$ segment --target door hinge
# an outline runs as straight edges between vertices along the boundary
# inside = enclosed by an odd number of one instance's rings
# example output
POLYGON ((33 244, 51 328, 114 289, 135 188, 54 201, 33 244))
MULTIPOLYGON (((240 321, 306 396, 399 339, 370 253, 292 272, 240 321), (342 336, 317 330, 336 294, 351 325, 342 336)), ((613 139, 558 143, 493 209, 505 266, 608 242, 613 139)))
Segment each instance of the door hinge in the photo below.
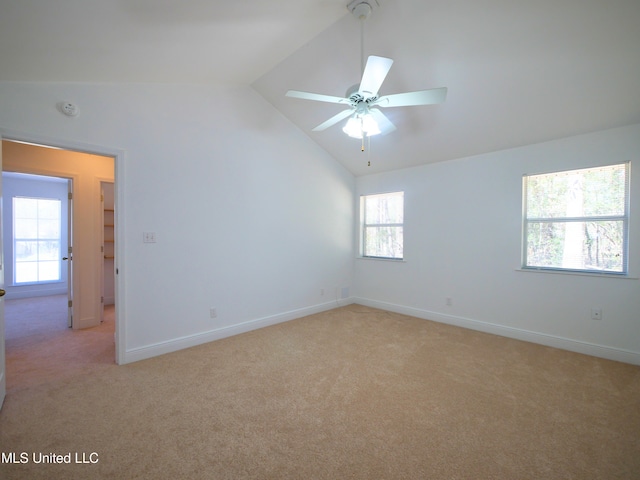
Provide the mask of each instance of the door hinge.
POLYGON ((72 200, 73 196, 73 195, 70 191, 68 194, 68 200, 72 200))
POLYGON ((101 296, 101 304, 104 304, 104 298, 105 297, 101 296))
POLYGON ((69 300, 68 303, 68 307, 71 308, 72 306, 72 300, 69 300))

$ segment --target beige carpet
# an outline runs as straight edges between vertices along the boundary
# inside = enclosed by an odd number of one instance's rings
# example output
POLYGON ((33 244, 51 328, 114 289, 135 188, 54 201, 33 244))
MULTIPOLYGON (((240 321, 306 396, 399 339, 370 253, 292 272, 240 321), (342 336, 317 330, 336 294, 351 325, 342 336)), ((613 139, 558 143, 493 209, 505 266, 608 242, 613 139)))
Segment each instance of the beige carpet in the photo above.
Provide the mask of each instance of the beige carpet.
POLYGON ((7 365, 7 387, 8 391, 59 379, 63 377, 80 374, 97 363, 111 364, 115 363, 114 327, 114 306, 105 307, 105 321, 98 327, 82 330, 73 330, 68 328, 66 294, 5 301, 5 334, 7 365))
MULTIPOLYGON (((27 452, 29 464, 0 464, 0 478, 248 479, 640 479, 640 367, 590 357, 457 328, 356 305, 345 307, 130 365, 116 366, 99 349, 66 369, 50 369, 45 376, 26 368, 25 378, 14 378, 14 362, 9 351, 9 390, 0 418, 1 452, 27 452), (72 464, 33 464, 32 453, 71 454, 72 464), (82 458, 98 460, 97 464, 74 464, 76 452, 82 458)), ((66 332, 88 336, 92 332, 66 332)))

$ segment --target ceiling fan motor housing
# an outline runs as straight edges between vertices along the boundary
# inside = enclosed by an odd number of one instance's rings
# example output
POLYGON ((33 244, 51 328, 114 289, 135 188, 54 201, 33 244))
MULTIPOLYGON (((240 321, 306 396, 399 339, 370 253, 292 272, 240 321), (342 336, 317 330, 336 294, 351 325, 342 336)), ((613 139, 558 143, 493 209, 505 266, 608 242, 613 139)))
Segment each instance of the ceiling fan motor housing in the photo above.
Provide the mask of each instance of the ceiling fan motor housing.
POLYGON ((345 95, 346 98, 349 99, 351 105, 355 107, 364 102, 368 104, 372 103, 378 99, 378 95, 366 97, 360 92, 360 84, 355 84, 348 89, 345 95))

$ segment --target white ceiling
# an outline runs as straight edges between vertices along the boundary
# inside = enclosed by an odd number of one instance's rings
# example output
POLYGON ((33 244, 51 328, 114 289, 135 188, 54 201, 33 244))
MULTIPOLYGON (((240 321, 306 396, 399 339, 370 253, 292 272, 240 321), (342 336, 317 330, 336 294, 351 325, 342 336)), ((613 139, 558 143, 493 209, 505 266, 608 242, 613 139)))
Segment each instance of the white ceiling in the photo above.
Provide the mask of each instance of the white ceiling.
POLYGON ((365 24, 365 53, 389 57, 395 61, 380 91, 380 95, 445 86, 449 89, 446 103, 434 106, 393 108, 384 111, 399 129, 387 135, 373 137, 365 153, 360 152, 360 141, 346 137, 338 124, 318 134, 310 130, 342 109, 339 105, 293 99, 283 96, 290 89, 340 96, 360 78, 360 24, 346 9, 347 0, 250 0, 222 2, 218 0, 0 0, 0 81, 137 82, 236 84, 250 85, 355 175, 372 173, 467 156, 640 122, 640 0, 379 0, 380 5, 365 24))

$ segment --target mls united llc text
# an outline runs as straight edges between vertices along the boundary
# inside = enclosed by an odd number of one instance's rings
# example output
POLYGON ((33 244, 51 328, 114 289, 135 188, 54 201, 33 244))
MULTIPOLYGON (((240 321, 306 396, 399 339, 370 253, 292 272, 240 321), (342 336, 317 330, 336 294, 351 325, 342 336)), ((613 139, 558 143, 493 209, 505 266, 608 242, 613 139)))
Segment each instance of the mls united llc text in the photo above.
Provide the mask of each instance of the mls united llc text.
POLYGON ((35 452, 31 453, 25 452, 1 452, 1 457, 0 459, 2 464, 25 464, 29 463, 40 464, 94 464, 98 463, 99 459, 98 453, 94 452, 89 453, 85 452, 70 452, 63 454, 35 452))

